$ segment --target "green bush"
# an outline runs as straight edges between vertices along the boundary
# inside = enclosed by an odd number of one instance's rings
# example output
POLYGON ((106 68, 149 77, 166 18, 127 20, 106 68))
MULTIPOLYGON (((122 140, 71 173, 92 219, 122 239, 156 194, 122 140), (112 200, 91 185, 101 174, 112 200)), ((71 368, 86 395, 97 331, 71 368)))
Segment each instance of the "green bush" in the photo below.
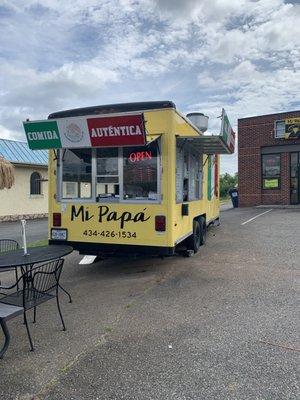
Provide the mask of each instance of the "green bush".
POLYGON ((228 192, 230 188, 236 187, 238 180, 238 174, 231 175, 227 173, 220 175, 220 197, 223 198, 228 197, 228 192))

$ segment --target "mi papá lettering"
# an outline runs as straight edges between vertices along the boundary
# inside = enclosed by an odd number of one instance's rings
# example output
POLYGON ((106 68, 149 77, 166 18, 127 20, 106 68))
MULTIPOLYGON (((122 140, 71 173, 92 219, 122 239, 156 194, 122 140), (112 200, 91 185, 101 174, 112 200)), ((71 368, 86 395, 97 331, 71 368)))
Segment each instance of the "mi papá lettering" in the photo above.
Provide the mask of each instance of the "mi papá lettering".
POLYGON ((79 219, 83 222, 86 222, 95 218, 97 218, 99 223, 114 221, 119 221, 120 227, 122 230, 125 226, 126 222, 134 222, 132 223, 144 222, 150 219, 150 216, 146 216, 146 207, 140 212, 136 213, 132 213, 127 211, 121 213, 116 211, 111 211, 109 207, 103 205, 98 207, 99 210, 98 215, 90 214, 88 207, 81 206, 77 208, 73 205, 71 209, 71 221, 75 221, 75 220, 79 219))

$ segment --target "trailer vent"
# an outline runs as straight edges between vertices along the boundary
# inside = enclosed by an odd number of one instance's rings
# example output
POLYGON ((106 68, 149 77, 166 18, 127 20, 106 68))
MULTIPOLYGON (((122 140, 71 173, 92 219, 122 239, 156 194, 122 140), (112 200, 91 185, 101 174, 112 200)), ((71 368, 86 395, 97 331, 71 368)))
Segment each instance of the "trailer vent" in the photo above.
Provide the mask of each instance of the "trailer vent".
POLYGON ((193 113, 188 113, 186 116, 192 123, 194 125, 203 133, 207 130, 208 126, 208 121, 209 117, 199 112, 191 112, 193 113))

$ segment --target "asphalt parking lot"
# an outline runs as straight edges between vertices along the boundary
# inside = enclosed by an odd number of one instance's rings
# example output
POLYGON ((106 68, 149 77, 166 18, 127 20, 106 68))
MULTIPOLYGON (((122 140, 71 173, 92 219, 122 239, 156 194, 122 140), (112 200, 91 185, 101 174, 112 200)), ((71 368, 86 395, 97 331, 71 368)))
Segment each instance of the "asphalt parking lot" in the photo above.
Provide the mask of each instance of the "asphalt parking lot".
POLYGON ((134 260, 110 260, 87 266, 78 266, 80 257, 75 253, 67 257, 62 282, 75 298, 71 305, 62 294, 62 306, 68 330, 61 332, 55 303, 48 302, 38 309, 37 323, 31 327, 37 350, 33 353, 29 353, 26 333, 21 318, 10 322, 12 341, 4 359, 0 361, 0 399, 58 399, 195 400, 241 399, 250 400, 291 400, 299 398, 297 367, 299 363, 299 322, 296 305, 299 295, 297 277, 300 261, 299 239, 300 225, 300 210, 262 210, 251 208, 222 211, 220 227, 211 227, 206 245, 192 258, 175 257, 162 259, 151 258, 134 260))

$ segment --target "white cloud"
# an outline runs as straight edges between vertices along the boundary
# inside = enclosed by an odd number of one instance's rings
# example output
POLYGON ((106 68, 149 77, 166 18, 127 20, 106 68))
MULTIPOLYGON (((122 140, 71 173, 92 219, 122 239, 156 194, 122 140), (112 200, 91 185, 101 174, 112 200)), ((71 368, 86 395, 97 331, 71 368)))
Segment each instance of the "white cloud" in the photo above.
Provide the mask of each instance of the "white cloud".
POLYGON ((277 111, 297 107, 300 58, 299 42, 300 32, 300 7, 281 0, 154 0, 64 0, 21 0, 17 2, 2 0, 0 7, 0 22, 2 27, 0 39, 1 52, 0 59, 0 134, 21 137, 21 121, 25 118, 45 118, 49 113, 61 109, 113 102, 162 99, 166 96, 178 103, 182 110, 198 109, 210 115, 211 130, 217 129, 217 117, 224 106, 235 126, 237 117, 277 111))
POLYGON ((17 139, 18 137, 18 132, 15 132, 9 129, 8 129, 2 125, 0 125, 0 138, 3 139, 17 139))
MULTIPOLYGON (((249 61, 243 61, 234 68, 219 73, 215 76, 207 75, 207 81, 212 83, 212 89, 219 88, 219 92, 231 97, 234 100, 226 107, 230 110, 232 110, 234 119, 253 115, 270 113, 285 109, 286 105, 293 104, 294 101, 300 98, 300 89, 299 85, 300 79, 300 70, 296 70, 286 67, 274 70, 259 70, 254 64, 249 61)), ((217 94, 212 104, 209 100, 195 106, 209 107, 224 103, 224 95, 221 93, 219 103, 217 94)), ((202 83, 206 78, 203 74, 199 74, 198 80, 201 88, 202 83)))

